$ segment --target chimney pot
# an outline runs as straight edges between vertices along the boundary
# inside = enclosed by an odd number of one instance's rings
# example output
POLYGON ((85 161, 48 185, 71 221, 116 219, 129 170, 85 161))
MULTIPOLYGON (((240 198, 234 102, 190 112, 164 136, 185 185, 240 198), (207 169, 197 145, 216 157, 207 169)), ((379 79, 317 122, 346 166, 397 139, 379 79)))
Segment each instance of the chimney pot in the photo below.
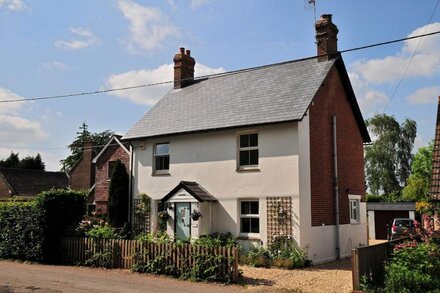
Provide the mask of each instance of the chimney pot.
POLYGON ((174 63, 174 89, 182 88, 189 84, 194 78, 194 72, 195 60, 190 55, 190 50, 186 50, 186 55, 185 52, 185 48, 181 47, 179 50, 179 53, 176 54, 173 59, 174 63))

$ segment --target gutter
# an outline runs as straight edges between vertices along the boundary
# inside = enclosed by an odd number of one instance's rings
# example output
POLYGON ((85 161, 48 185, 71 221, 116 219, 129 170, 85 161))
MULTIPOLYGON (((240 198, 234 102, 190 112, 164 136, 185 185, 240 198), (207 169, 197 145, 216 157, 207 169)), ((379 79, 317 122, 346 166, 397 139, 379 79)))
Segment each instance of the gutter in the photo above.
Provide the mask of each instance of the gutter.
POLYGON ((335 215, 336 219, 335 230, 335 236, 336 242, 335 240, 336 259, 340 261, 340 226, 339 213, 340 215, 339 206, 339 199, 338 170, 338 166, 337 143, 337 123, 336 116, 332 116, 332 123, 333 145, 333 157, 334 165, 333 163, 334 173, 334 182, 335 204, 335 215))

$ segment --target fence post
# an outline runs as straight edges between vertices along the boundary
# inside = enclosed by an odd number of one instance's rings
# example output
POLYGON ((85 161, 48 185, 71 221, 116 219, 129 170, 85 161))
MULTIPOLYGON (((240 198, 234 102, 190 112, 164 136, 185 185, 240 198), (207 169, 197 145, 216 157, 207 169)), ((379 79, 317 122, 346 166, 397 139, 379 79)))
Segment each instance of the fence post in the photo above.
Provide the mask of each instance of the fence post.
POLYGON ((352 274, 353 290, 360 290, 360 282, 359 269, 359 265, 358 250, 356 249, 352 249, 351 257, 352 269, 352 274))
POLYGON ((238 252, 238 248, 236 247, 234 247, 233 250, 234 263, 233 274, 233 280, 236 281, 238 280, 238 257, 239 259, 238 252))

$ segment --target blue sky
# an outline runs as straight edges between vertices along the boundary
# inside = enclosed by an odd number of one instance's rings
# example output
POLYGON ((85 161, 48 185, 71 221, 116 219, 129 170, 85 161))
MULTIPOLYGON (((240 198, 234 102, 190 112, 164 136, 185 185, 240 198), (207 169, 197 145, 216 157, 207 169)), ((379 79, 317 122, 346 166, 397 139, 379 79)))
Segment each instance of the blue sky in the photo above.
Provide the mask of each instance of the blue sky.
MULTIPOLYGON (((265 1, 251 0, 82 0, 70 1, 16 0, 0 0, 0 100, 34 97, 114 88, 172 79, 172 58, 180 46, 190 49, 197 62, 196 75, 201 75, 263 65, 316 55, 313 10, 305 4, 306 0, 265 1)), ((74 138, 79 126, 85 120, 93 132, 110 129, 123 134, 171 87, 167 85, 123 92, 26 103, 0 104, 0 158, 7 157, 10 151, 20 152, 20 156, 41 154, 49 170, 59 170, 58 161, 68 154, 66 147, 74 138)), ((401 120, 407 117, 416 120, 418 125, 417 147, 427 144, 434 136, 437 98, 440 94, 440 36, 423 38, 403 80, 390 103, 391 97, 418 44, 418 40, 343 54, 364 118, 385 111, 401 120)), ((317 16, 329 12, 339 29, 339 50, 440 30, 440 6, 436 10, 429 27, 425 28, 437 1, 420 1, 398 0, 385 1, 317 0, 317 16)))

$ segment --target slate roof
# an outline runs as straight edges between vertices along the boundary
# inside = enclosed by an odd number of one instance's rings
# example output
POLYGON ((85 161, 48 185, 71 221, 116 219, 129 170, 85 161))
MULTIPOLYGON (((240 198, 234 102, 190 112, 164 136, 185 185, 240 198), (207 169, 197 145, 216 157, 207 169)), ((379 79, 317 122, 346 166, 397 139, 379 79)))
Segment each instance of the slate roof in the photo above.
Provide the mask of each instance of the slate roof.
POLYGON ((132 139, 167 135, 254 125, 301 120, 324 79, 334 64, 336 59, 318 62, 317 58, 304 59, 226 73, 194 80, 193 84, 187 86, 181 89, 172 89, 133 126, 126 134, 123 139, 132 139))
POLYGON ((0 175, 5 179, 12 190, 12 195, 23 196, 34 196, 43 191, 49 190, 53 188, 66 188, 69 186, 69 182, 67 174, 63 172, 51 172, 36 170, 14 169, 4 168, 0 168, 0 175))
POLYGON ((172 198, 179 190, 183 189, 193 196, 196 200, 200 202, 211 201, 217 201, 217 199, 196 182, 185 181, 181 181, 176 187, 161 199, 162 202, 165 202, 172 198))

